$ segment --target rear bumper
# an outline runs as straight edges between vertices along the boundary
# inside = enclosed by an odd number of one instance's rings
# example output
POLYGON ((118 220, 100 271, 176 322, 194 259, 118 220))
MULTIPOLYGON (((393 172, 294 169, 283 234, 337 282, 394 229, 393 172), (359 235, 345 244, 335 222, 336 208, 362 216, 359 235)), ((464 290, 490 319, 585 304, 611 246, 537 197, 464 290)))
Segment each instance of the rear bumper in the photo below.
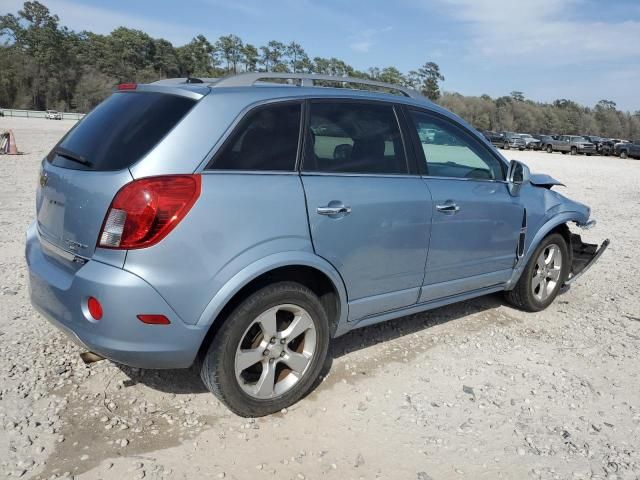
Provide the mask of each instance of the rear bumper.
POLYGON ((31 303, 40 313, 82 347, 122 364, 144 368, 187 368, 192 364, 206 333, 204 329, 185 324, 153 287, 137 276, 118 268, 94 260, 79 266, 44 251, 36 227, 33 223, 27 231, 26 248, 31 303), (94 296, 102 303, 103 317, 100 321, 89 320, 85 305, 88 296, 94 296), (171 320, 170 325, 147 325, 137 319, 137 314, 162 314, 171 320))

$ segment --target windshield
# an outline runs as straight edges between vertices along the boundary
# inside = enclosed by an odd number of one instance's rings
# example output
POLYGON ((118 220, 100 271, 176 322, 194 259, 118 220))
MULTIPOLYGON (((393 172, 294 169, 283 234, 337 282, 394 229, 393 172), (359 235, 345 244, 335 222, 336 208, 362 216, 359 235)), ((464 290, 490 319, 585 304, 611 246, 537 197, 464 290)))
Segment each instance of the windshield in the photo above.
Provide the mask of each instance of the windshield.
POLYGON ((197 101, 185 97, 154 92, 119 92, 113 94, 91 112, 70 131, 51 152, 47 158, 52 164, 65 168, 105 171, 121 170, 130 166, 149 152, 186 114, 197 101))

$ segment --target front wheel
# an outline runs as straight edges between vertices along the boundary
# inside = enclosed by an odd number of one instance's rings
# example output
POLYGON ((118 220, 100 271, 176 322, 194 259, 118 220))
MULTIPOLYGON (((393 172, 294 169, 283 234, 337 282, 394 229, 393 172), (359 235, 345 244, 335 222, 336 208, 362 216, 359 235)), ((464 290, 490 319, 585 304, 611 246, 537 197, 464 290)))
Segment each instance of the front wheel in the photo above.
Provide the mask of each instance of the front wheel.
POLYGON ((201 378, 210 391, 231 410, 240 416, 251 417, 264 416, 278 411, 295 403, 310 391, 319 376, 326 357, 329 341, 329 324, 326 312, 317 296, 308 288, 298 283, 285 281, 268 285, 246 298, 228 317, 213 339, 205 356, 202 361, 201 378))
POLYGON ((553 149, 551 145, 547 145, 546 149, 547 153, 551 154, 552 152, 553 154, 553 149))
POLYGON ((629 158, 628 157, 628 154, 626 150, 622 150, 620 153, 620 158, 625 159, 629 158))
POLYGON ((546 237, 535 250, 521 276, 513 290, 506 292, 506 299, 513 305, 521 309, 532 312, 540 311, 546 308, 553 302, 566 278, 569 270, 569 258, 567 245, 563 236, 556 233, 546 237))
POLYGON ((572 146, 570 151, 571 155, 576 155, 577 153, 577 148, 572 146))
POLYGON ((505 142, 503 146, 503 149, 508 150, 510 149, 510 145, 509 144, 505 142))

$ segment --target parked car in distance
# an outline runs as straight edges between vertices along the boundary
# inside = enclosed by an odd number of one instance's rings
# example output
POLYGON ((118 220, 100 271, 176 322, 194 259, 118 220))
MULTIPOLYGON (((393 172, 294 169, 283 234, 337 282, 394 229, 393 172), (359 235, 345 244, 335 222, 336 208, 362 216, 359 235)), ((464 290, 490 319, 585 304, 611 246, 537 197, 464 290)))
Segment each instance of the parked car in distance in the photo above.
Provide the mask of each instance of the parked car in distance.
POLYGON ((483 131, 483 136, 491 143, 495 146, 502 146, 504 143, 504 134, 499 132, 491 131, 483 131))
POLYGON ((555 139, 553 136, 549 135, 543 135, 539 134, 541 135, 535 135, 535 139, 536 138, 540 141, 540 145, 538 149, 547 151, 548 153, 552 153, 553 151, 553 142, 555 139))
POLYGON ((590 135, 586 135, 588 136, 583 136, 586 140, 594 145, 597 152, 600 153, 602 148, 602 144, 604 140, 602 137, 590 135))
POLYGON ((640 140, 635 140, 632 142, 624 142, 616 143, 614 147, 614 154, 623 158, 640 158, 640 140))
POLYGON ((502 143, 497 145, 506 150, 508 150, 512 148, 516 148, 522 151, 526 148, 526 144, 525 139, 522 138, 521 135, 514 132, 501 132, 502 138, 502 143))
POLYGON ((204 384, 231 410, 246 417, 274 413, 298 401, 315 386, 325 363, 330 339, 358 328, 495 292, 504 292, 509 303, 528 312, 547 308, 564 285, 572 284, 597 260, 609 243, 587 244, 569 228, 591 228, 590 208, 551 189, 561 183, 546 175, 533 175, 523 163, 505 158, 463 120, 407 88, 365 80, 321 75, 268 73, 245 73, 216 80, 169 79, 150 84, 124 84, 69 131, 42 161, 36 196, 36 218, 27 231, 26 250, 31 302, 49 320, 95 356, 142 368, 187 368, 196 363, 204 384), (353 84, 360 89, 319 87, 317 80, 353 84), (298 86, 269 85, 271 79, 293 79, 298 86), (365 90, 382 86, 398 95, 365 90))
POLYGON ((53 110, 47 110, 45 113, 45 117, 46 119, 55 120, 62 120, 62 115, 60 112, 53 110))
POLYGON ((525 147, 528 149, 535 150, 539 150, 541 146, 541 141, 530 134, 522 133, 518 134, 524 139, 525 143, 525 147))
POLYGON ((551 143, 553 151, 558 151, 564 154, 569 153, 573 155, 580 153, 581 154, 591 155, 596 153, 594 144, 588 142, 583 136, 567 135, 562 135, 552 142, 551 143))

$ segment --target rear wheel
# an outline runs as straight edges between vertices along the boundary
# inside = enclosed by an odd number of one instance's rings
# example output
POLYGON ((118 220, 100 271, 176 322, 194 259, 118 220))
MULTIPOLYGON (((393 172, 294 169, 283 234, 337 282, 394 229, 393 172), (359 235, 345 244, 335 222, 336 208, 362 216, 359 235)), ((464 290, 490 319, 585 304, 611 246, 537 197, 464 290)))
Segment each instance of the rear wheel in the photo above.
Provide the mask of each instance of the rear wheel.
POLYGON ((508 150, 510 149, 510 146, 506 141, 503 146, 503 149, 508 150))
POLYGON ((212 393, 236 414, 247 417, 264 416, 278 411, 295 403, 310 391, 319 375, 326 357, 329 340, 329 329, 327 315, 317 296, 305 286, 294 282, 279 282, 265 287, 248 297, 230 314, 213 340, 202 362, 201 378, 212 393))
POLYGON ((625 159, 629 158, 628 157, 628 154, 626 150, 622 150, 620 153, 620 158, 625 159))
POLYGON ((553 149, 551 145, 547 145, 546 149, 547 153, 551 154, 552 152, 553 154, 553 149))
POLYGON ((551 234, 544 239, 534 252, 514 289, 506 293, 507 300, 513 305, 524 310, 533 312, 543 310, 551 304, 557 295, 568 274, 569 264, 568 248, 564 237, 559 234, 551 234))

